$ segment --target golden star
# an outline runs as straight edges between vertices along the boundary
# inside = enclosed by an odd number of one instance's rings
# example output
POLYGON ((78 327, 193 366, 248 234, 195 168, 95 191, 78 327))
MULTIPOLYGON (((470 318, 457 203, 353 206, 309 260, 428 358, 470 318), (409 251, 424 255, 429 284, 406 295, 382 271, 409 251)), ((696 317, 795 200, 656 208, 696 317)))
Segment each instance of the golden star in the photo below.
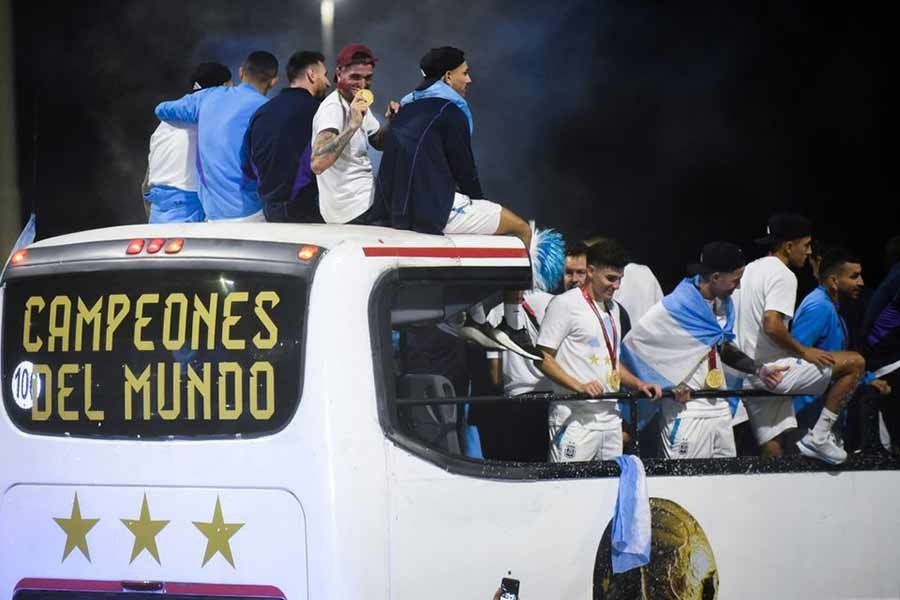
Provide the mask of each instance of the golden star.
POLYGON ((208 523, 198 522, 192 522, 208 539, 202 566, 205 566, 208 561, 218 552, 234 567, 234 563, 230 547, 229 540, 245 523, 225 523, 223 517, 219 498, 217 497, 212 522, 208 523))
POLYGON ((66 534, 66 541, 64 551, 61 562, 64 562, 73 549, 77 547, 89 562, 91 561, 86 536, 89 531, 95 526, 99 519, 84 519, 81 515, 77 492, 75 492, 70 518, 56 517, 52 518, 57 524, 66 534))
POLYGON ((599 358, 596 354, 592 354, 589 358, 590 364, 593 365, 598 365, 599 363, 599 358))
POLYGON ((146 494, 144 494, 139 520, 125 519, 121 519, 122 523, 134 534, 135 539, 131 555, 130 564, 144 550, 148 551, 158 564, 161 564, 156 543, 155 536, 170 522, 166 520, 154 521, 150 519, 149 509, 146 494))
POLYGON ((605 357, 604 358, 604 362, 607 366, 611 366, 611 360, 609 356, 605 357))

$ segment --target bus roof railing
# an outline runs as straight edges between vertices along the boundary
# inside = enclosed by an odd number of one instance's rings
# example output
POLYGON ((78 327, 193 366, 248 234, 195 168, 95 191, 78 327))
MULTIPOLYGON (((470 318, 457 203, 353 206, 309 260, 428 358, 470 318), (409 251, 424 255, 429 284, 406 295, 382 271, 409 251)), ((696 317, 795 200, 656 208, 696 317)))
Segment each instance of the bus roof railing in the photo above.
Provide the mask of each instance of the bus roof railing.
MULTIPOLYGON (((500 395, 492 395, 414 398, 397 398, 395 401, 397 406, 425 406, 455 404, 468 404, 472 405, 501 403, 520 404, 601 400, 638 400, 643 399, 650 400, 643 393, 621 391, 593 396, 579 393, 567 394, 559 394, 552 392, 530 392, 514 396, 500 395)), ((778 398, 800 396, 805 394, 776 394, 767 390, 721 389, 691 391, 691 398, 778 398)), ((674 398, 673 390, 664 390, 661 398, 674 398)))

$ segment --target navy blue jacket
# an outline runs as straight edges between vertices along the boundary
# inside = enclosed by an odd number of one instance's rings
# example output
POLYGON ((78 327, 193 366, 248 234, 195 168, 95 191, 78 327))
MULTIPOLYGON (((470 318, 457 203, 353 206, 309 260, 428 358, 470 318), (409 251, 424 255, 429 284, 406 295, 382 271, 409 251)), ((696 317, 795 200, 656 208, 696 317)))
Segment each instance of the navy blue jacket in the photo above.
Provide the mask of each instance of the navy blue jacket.
POLYGON ((456 191, 478 200, 484 197, 479 180, 472 151, 468 120, 463 112, 451 102, 440 98, 428 98, 405 104, 393 118, 385 136, 382 159, 376 183, 375 201, 387 209, 392 227, 426 233, 440 234, 446 226, 456 191))
POLYGON ((311 150, 312 119, 320 103, 303 88, 285 88, 278 95, 258 109, 251 118, 246 135, 247 156, 243 168, 246 174, 258 180, 258 192, 268 221, 284 222, 322 222, 318 207, 318 197, 316 179, 310 168, 311 150))

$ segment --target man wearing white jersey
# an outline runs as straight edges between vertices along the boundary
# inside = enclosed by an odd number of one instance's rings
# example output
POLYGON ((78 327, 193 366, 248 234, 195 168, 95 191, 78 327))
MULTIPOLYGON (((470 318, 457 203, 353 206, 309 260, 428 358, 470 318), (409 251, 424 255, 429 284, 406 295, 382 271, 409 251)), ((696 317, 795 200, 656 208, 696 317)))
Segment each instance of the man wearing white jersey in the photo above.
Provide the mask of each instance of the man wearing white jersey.
MULTIPOLYGON (((201 222, 206 219, 198 194, 197 153, 197 125, 189 123, 161 121, 151 137, 147 172, 142 188, 145 204, 150 223, 201 222)), ((200 63, 190 78, 191 92, 211 87, 232 85, 232 76, 228 67, 219 63, 200 63)))
POLYGON ((688 266, 689 275, 672 292, 648 310, 626 338, 624 359, 636 375, 674 391, 675 399, 664 399, 662 411, 661 447, 666 458, 724 458, 736 456, 730 407, 726 398, 691 398, 691 391, 722 389, 726 387, 723 363, 742 372, 759 374, 768 386, 773 387, 779 382, 786 367, 759 366, 732 345, 735 315, 731 295, 739 287, 745 263, 740 247, 727 242, 712 242, 704 246, 699 262, 688 266))
MULTIPOLYGON (((369 146, 381 151, 385 130, 369 110, 372 96, 370 88, 377 59, 371 49, 362 44, 348 44, 337 54, 335 75, 336 89, 323 100, 313 118, 312 133, 313 141, 311 167, 317 178, 321 215, 326 223, 349 224, 370 224, 386 222, 386 215, 381 207, 374 205, 373 174, 368 151, 369 146)), ((389 123, 392 116, 399 108, 398 102, 389 102, 386 117, 389 123)))
MULTIPOLYGON (((619 363, 623 308, 613 300, 613 294, 619 286, 625 264, 624 250, 615 240, 603 240, 588 249, 588 282, 584 287, 571 289, 557 297, 551 302, 544 317, 538 339, 538 346, 544 357, 538 368, 552 381, 554 391, 560 394, 580 393, 592 397, 619 390, 622 384, 649 397, 660 397, 661 391, 659 385, 644 383, 619 363)), ((617 400, 598 400, 555 402, 551 404, 549 414, 550 462, 562 462, 611 459, 621 454, 623 441, 620 413, 617 400)))
POLYGON ((651 307, 663 298, 663 291, 656 277, 648 266, 636 263, 629 263, 625 266, 622 284, 614 296, 615 300, 625 307, 634 323, 638 322, 651 307))
MULTIPOLYGON (((790 268, 802 268, 811 252, 811 222, 804 217, 790 213, 775 214, 768 220, 768 235, 755 241, 769 248, 769 255, 750 263, 745 269, 740 293, 736 295, 736 331, 738 348, 754 360, 789 367, 780 383, 771 390, 779 394, 802 394, 818 396, 828 391, 825 397, 826 405, 841 405, 837 398, 851 395, 859 383, 858 355, 848 352, 830 352, 802 345, 788 332, 788 324, 793 316, 796 304, 797 278, 790 268)), ((750 422, 763 456, 778 457, 784 455, 781 439, 784 432, 797 426, 792 399, 788 398, 745 399, 750 422)), ((837 445, 832 434, 805 441, 804 453, 832 463, 839 463, 846 459, 846 452, 837 445)), ((757 377, 749 376, 744 387, 764 387, 757 377)))

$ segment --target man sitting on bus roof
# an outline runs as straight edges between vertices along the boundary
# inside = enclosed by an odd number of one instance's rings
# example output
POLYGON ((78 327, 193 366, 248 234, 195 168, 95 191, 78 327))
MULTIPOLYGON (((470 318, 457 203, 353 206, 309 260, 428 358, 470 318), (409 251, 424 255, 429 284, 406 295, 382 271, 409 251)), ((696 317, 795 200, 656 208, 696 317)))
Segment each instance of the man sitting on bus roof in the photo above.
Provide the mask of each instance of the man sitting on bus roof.
POLYGON ((251 117, 258 107, 267 102, 266 94, 277 82, 278 61, 270 52, 256 51, 250 54, 239 69, 240 85, 233 87, 214 87, 189 94, 177 100, 160 103, 155 110, 156 116, 163 121, 178 121, 198 124, 198 167, 200 183, 199 195, 207 220, 265 221, 257 191, 256 180, 244 176, 242 168, 245 134, 251 117))
MULTIPOLYGON (((463 50, 446 46, 429 50, 420 61, 423 79, 416 89, 401 100, 401 107, 385 137, 384 153, 376 182, 375 202, 388 210, 392 227, 434 234, 516 235, 528 249, 532 251, 532 230, 528 223, 500 204, 485 200, 471 146, 473 118, 465 97, 471 78, 463 50)), ((516 324, 519 308, 518 299, 514 292, 504 299, 505 318, 500 327, 492 328, 487 323, 483 307, 476 305, 462 331, 463 335, 489 348, 506 348, 537 361, 541 357, 532 345, 524 328, 516 324)))

